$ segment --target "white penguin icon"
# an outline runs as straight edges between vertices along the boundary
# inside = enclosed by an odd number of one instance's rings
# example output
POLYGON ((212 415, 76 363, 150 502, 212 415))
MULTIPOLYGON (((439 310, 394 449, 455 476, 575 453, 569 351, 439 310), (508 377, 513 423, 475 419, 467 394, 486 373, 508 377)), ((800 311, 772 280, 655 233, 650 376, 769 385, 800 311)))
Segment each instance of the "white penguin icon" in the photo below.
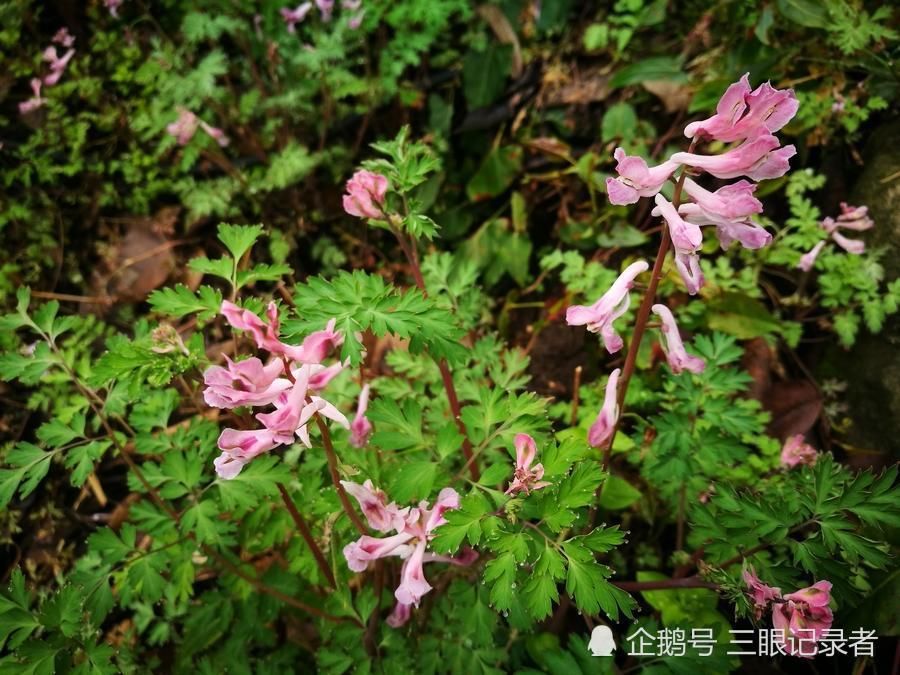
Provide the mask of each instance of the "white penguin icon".
POLYGON ((589 643, 588 648, 593 656, 610 656, 616 648, 615 641, 611 629, 605 625, 598 625, 593 629, 589 643))

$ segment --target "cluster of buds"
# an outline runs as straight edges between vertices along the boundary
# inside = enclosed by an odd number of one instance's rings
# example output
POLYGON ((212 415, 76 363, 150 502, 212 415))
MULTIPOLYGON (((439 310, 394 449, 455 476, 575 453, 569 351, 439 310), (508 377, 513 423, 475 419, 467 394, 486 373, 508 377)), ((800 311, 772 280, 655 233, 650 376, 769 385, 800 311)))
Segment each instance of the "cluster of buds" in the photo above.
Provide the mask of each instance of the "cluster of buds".
POLYGON ((227 147, 230 141, 224 131, 205 122, 192 112, 182 107, 177 108, 178 115, 177 119, 166 127, 167 133, 173 137, 179 145, 184 146, 193 138, 199 128, 201 129, 221 147, 227 147))
POLYGON ((771 241, 771 235, 751 218, 762 211, 762 204, 754 196, 756 184, 743 179, 711 192, 687 177, 682 186, 688 199, 676 207, 659 192, 680 166, 721 179, 746 177, 754 181, 781 177, 789 168, 788 160, 797 152, 792 145, 782 147, 774 134, 792 119, 798 109, 798 102, 792 90, 775 90, 768 82, 752 90, 746 73, 738 82, 731 85, 718 103, 716 114, 705 120, 689 124, 684 134, 695 141, 708 140, 738 144, 715 156, 678 151, 660 165, 650 168, 641 157, 628 157, 620 147, 615 152, 618 177, 607 179, 607 191, 611 203, 619 205, 633 204, 643 197, 653 197, 656 205, 652 214, 663 217, 667 224, 675 252, 675 263, 689 293, 697 294, 704 282, 699 262, 699 252, 702 245, 702 226, 714 225, 721 247, 728 248, 735 240, 748 249, 759 249, 771 241))
MULTIPOLYGON (((295 8, 286 7, 281 9, 280 13, 287 27, 288 33, 296 33, 296 25, 303 22, 312 10, 314 5, 319 12, 321 20, 326 23, 332 20, 335 7, 335 0, 316 0, 303 2, 295 8)), ((352 14, 348 20, 348 26, 354 30, 360 26, 366 11, 362 7, 362 0, 341 0, 341 8, 352 14)))
POLYGON ((428 551, 428 546, 434 535, 434 529, 445 522, 444 513, 459 507, 459 495, 451 488, 441 489, 433 508, 429 508, 427 500, 420 502, 418 506, 401 508, 394 502, 389 503, 384 492, 374 487, 370 480, 361 485, 345 481, 341 482, 345 490, 356 499, 371 529, 385 534, 394 531, 393 535, 381 538, 364 535, 344 548, 343 553, 349 568, 355 572, 364 572, 374 560, 387 557, 400 557, 403 561, 400 582, 395 591, 396 604, 386 623, 393 627, 403 626, 409 619, 413 607, 418 607, 422 597, 432 589, 424 574, 423 564, 430 562, 442 562, 462 566, 471 565, 479 556, 474 550, 467 549, 455 556, 440 555, 428 551))
POLYGON ((48 64, 49 72, 41 78, 34 78, 29 82, 32 90, 32 97, 18 105, 21 114, 27 114, 45 105, 47 101, 42 95, 42 86, 52 87, 58 83, 75 53, 74 45, 75 37, 70 34, 67 28, 62 27, 51 40, 52 44, 46 48, 42 54, 42 60, 48 64), (56 44, 66 50, 61 57, 58 53, 56 44))
MULTIPOLYGON (((840 247, 847 252, 856 255, 862 254, 865 250, 865 244, 862 240, 847 238, 840 230, 846 230, 858 232, 866 231, 874 227, 874 222, 868 215, 868 207, 864 206, 856 207, 844 202, 840 203, 841 213, 836 219, 827 217, 820 222, 820 228, 840 247)), ((829 239, 822 239, 812 249, 801 257, 797 265, 798 268, 806 272, 812 269, 819 254, 825 246, 829 239)))
MULTIPOLYGON (((342 344, 343 336, 334 330, 334 319, 323 330, 312 333, 298 346, 286 344, 280 340, 278 311, 274 302, 267 307, 268 324, 251 312, 225 300, 220 311, 231 326, 249 333, 258 348, 267 351, 272 359, 266 364, 255 356, 236 363, 226 356, 226 366, 212 366, 204 372, 204 400, 212 407, 223 408, 275 406, 273 411, 256 413, 255 417, 263 427, 250 430, 224 429, 217 441, 222 454, 214 461, 217 474, 224 479, 232 479, 255 457, 281 445, 291 445, 297 438, 310 448, 309 423, 317 413, 350 430, 351 425, 340 410, 321 396, 328 383, 341 372, 345 364, 338 361, 326 367, 323 362, 331 351, 342 344)), ((365 419, 364 404, 354 423, 359 427, 365 419)), ((359 440, 364 441, 368 434, 356 431, 359 440)))
POLYGON ((782 637, 780 641, 788 654, 809 658, 815 656, 817 648, 808 649, 805 645, 817 643, 832 625, 833 615, 830 607, 832 583, 825 581, 819 581, 811 586, 782 596, 780 588, 768 586, 760 581, 751 567, 743 572, 743 578, 749 589, 748 594, 752 600, 757 621, 771 607, 773 627, 780 632, 782 637))

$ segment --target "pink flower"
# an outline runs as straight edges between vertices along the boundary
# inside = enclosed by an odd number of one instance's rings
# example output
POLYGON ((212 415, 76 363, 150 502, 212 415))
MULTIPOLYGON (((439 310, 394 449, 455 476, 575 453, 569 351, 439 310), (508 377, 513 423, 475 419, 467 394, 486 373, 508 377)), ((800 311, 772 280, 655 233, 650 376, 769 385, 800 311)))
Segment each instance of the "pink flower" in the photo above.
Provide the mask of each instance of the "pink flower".
POLYGON ((104 0, 104 3, 110 14, 113 18, 118 18, 118 11, 119 7, 123 4, 124 0, 104 0))
POLYGON ((200 124, 200 128, 216 142, 221 147, 227 147, 231 141, 224 132, 225 131, 201 121, 200 124))
POLYGON ((343 207, 348 214, 363 218, 367 218, 379 220, 386 218, 382 208, 389 185, 386 177, 365 170, 361 170, 356 172, 346 185, 347 192, 343 197, 343 207))
POLYGON ((575 326, 586 325, 588 331, 592 333, 600 333, 605 346, 609 353, 615 353, 623 347, 623 340, 614 329, 613 322, 624 314, 628 309, 630 302, 629 290, 633 287, 635 277, 649 269, 647 261, 638 261, 628 266, 620 275, 612 285, 608 291, 591 306, 582 306, 578 305, 569 307, 566 313, 566 321, 568 325, 575 326))
POLYGON ((683 220, 672 203, 665 199, 661 194, 655 196, 656 207, 650 213, 655 216, 662 216, 666 221, 675 252, 675 261, 676 267, 689 293, 693 295, 699 291, 703 284, 704 280, 700 266, 698 252, 702 244, 702 231, 697 224, 683 220))
POLYGON ((673 154, 671 160, 696 168, 702 169, 719 178, 725 179, 746 176, 754 180, 772 179, 783 176, 790 168, 788 160, 797 153, 793 145, 781 147, 778 139, 770 134, 764 134, 753 138, 749 138, 738 147, 718 155, 705 155, 683 152, 673 154))
POLYGON ((845 203, 841 203, 842 212, 836 220, 832 218, 825 218, 820 224, 838 245, 846 251, 852 254, 859 255, 865 251, 865 242, 845 237, 839 230, 844 229, 860 232, 868 230, 874 226, 874 221, 868 217, 868 208, 864 206, 860 207, 849 206, 845 203))
POLYGON ((48 101, 41 96, 42 81, 38 78, 34 78, 30 80, 30 84, 33 94, 32 98, 20 103, 19 104, 19 112, 22 114, 26 114, 38 109, 44 105, 48 101))
POLYGON ((759 619, 772 600, 781 600, 781 593, 780 588, 771 587, 761 582, 751 566, 748 570, 744 570, 742 574, 744 581, 750 589, 749 594, 753 601, 756 618, 759 619))
POLYGON ((361 510, 371 528, 381 532, 387 532, 394 530, 401 532, 405 525, 405 519, 409 513, 409 508, 400 509, 394 502, 388 504, 386 494, 381 490, 375 488, 371 480, 366 480, 363 485, 347 481, 340 481, 347 493, 354 497, 359 504, 361 510))
POLYGON ((684 133, 687 138, 706 137, 725 142, 735 141, 753 137, 761 133, 773 133, 779 130, 793 118, 797 111, 799 104, 792 89, 776 90, 767 81, 752 92, 749 83, 749 72, 736 83, 730 85, 718 103, 715 115, 705 120, 692 123, 686 126, 684 133))
POLYGON ((812 268, 819 254, 827 242, 823 240, 815 245, 810 251, 802 255, 797 265, 798 268, 805 272, 809 272, 812 268))
POLYGON ((268 324, 262 321, 256 314, 229 301, 224 300, 220 310, 232 327, 250 332, 258 348, 266 350, 275 355, 284 356, 292 360, 307 364, 318 364, 326 357, 329 351, 342 344, 344 336, 334 330, 335 320, 330 320, 324 330, 311 333, 299 347, 285 344, 279 340, 280 324, 277 305, 273 302, 268 305, 267 312, 268 324))
POLYGON ((200 122, 196 115, 183 107, 178 107, 178 119, 166 127, 167 133, 175 138, 177 143, 183 146, 188 143, 197 131, 200 122))
POLYGON ((812 466, 816 463, 818 455, 816 449, 805 442, 802 434, 798 434, 788 438, 783 447, 780 458, 782 466, 790 468, 800 465, 808 465, 812 466))
POLYGON ((226 147, 230 141, 224 132, 220 129, 212 126, 201 120, 192 112, 182 107, 177 107, 178 117, 175 122, 169 124, 166 128, 167 132, 176 139, 177 144, 184 146, 194 137, 198 128, 201 129, 222 147, 226 147))
POLYGON ((816 644, 833 623, 833 614, 829 607, 832 584, 827 581, 820 581, 809 587, 784 596, 784 603, 774 603, 772 611, 773 627, 781 632, 786 653, 805 658, 812 658, 817 652, 816 644))
POLYGON ((620 175, 616 178, 609 177, 606 181, 607 192, 610 202, 615 205, 624 205, 636 203, 641 197, 652 197, 657 194, 665 183, 679 166, 678 162, 670 160, 650 169, 645 160, 638 156, 627 156, 623 148, 617 148, 614 153, 614 157, 617 161, 616 171, 620 175))
POLYGON ((361 8, 362 4, 362 0, 341 0, 341 6, 344 10, 351 11, 355 11, 361 8))
POLYGON ((331 21, 334 8, 334 0, 315 0, 315 4, 319 10, 321 17, 324 22, 329 22, 331 21))
POLYGON ((388 625, 399 628, 410 618, 412 606, 418 606, 421 598, 432 589, 424 574, 424 564, 430 562, 446 562, 457 565, 470 565, 477 557, 477 553, 467 550, 454 557, 431 554, 427 552, 428 545, 434 535, 432 530, 445 522, 444 513, 459 506, 459 495, 451 488, 445 488, 440 492, 433 508, 429 509, 427 502, 421 502, 417 508, 397 510, 394 504, 385 506, 386 496, 372 488, 371 483, 367 481, 365 485, 352 488, 350 483, 343 483, 354 496, 361 495, 360 504, 371 525, 384 531, 394 528, 397 534, 381 539, 364 536, 344 548, 343 553, 350 569, 359 572, 364 571, 372 560, 389 556, 398 556, 404 559, 400 583, 394 592, 397 604, 387 620, 388 625))
POLYGON ((296 378, 300 369, 308 366, 309 378, 308 386, 311 391, 321 391, 327 386, 330 381, 340 374, 347 363, 337 362, 328 367, 318 364, 308 364, 291 369, 296 378))
POLYGON ((345 546, 342 552, 351 570, 357 572, 365 571, 368 567, 369 563, 377 559, 390 556, 408 557, 412 549, 407 544, 412 538, 410 534, 402 531, 394 535, 381 539, 365 535, 345 546))
POLYGON ((689 218, 698 225, 716 225, 717 235, 723 249, 727 249, 735 241, 739 241, 743 247, 750 249, 759 249, 771 242, 771 235, 763 228, 751 220, 749 215, 762 212, 762 203, 752 195, 757 185, 744 180, 725 186, 714 192, 709 192, 690 179, 685 179, 684 190, 695 202, 682 204, 678 210, 680 215, 689 218))
POLYGON ((281 393, 275 403, 275 412, 256 414, 256 419, 269 430, 275 433, 275 437, 281 444, 291 444, 295 433, 307 447, 311 447, 308 429, 308 423, 316 413, 336 422, 345 428, 349 428, 349 423, 346 418, 335 406, 319 396, 309 395, 308 388, 311 366, 306 365, 301 368, 291 389, 281 393))
POLYGON ((667 306, 662 304, 656 304, 651 307, 653 313, 660 317, 662 323, 661 328, 667 361, 673 373, 678 374, 685 370, 698 374, 704 371, 706 363, 702 358, 688 354, 684 348, 674 316, 667 306))
POLYGON ((350 426, 351 435, 350 444, 354 447, 361 448, 368 444, 368 439, 373 429, 371 422, 365 416, 367 409, 370 389, 369 384, 365 384, 362 389, 360 395, 356 415, 350 426))
POLYGON ((239 406, 260 406, 269 405, 279 398, 280 394, 291 387, 291 382, 287 379, 279 377, 284 371, 283 363, 276 360, 265 366, 258 358, 250 358, 236 363, 226 356, 227 367, 211 366, 204 373, 204 382, 206 386, 203 397, 208 405, 218 408, 233 408, 239 406))
POLYGON ((365 9, 355 14, 348 19, 348 27, 352 30, 357 30, 361 25, 365 15, 365 9))
POLYGON ((539 480, 543 477, 544 469, 541 463, 536 464, 532 469, 531 465, 536 455, 536 446, 532 437, 527 434, 520 433, 515 436, 514 443, 516 451, 516 464, 514 472, 514 479, 504 494, 513 494, 524 491, 527 495, 531 490, 537 490, 550 485, 551 483, 539 480))
POLYGON ((296 28, 296 24, 302 22, 312 8, 312 2, 303 2, 294 9, 286 8, 279 9, 282 17, 287 25, 287 29, 289 33, 295 33, 296 28))
POLYGON ((50 73, 43 78, 43 81, 46 86, 53 86, 58 82, 75 53, 75 49, 70 49, 61 57, 58 56, 55 46, 48 46, 43 53, 43 60, 49 63, 50 73))
POLYGON ((243 431, 227 428, 222 431, 218 440, 218 447, 222 450, 222 454, 214 461, 215 470, 220 477, 227 480, 232 479, 238 475, 246 464, 255 457, 276 447, 280 444, 274 433, 266 429, 252 430, 243 431))
POLYGON ((610 440, 614 433, 619 414, 619 408, 617 400, 617 391, 618 381, 621 371, 617 368, 610 375, 606 383, 604 402, 594 422, 591 426, 588 433, 588 444, 595 448, 603 448, 610 440))
POLYGON ((51 40, 51 42, 58 44, 65 48, 69 48, 73 46, 76 38, 70 34, 67 27, 62 27, 56 32, 51 40))

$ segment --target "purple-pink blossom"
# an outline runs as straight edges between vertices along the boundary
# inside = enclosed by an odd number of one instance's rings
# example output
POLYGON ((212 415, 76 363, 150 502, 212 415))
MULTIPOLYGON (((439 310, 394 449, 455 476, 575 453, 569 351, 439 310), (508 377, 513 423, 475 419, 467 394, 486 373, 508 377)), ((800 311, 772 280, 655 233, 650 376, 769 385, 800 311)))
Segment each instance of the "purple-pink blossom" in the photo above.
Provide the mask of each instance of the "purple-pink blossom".
POLYGON ((406 518, 410 511, 409 507, 401 509, 393 502, 388 504, 385 492, 375 487, 371 480, 367 480, 361 485, 348 481, 340 481, 347 493, 356 499, 362 512, 371 528, 380 532, 400 531, 404 529, 406 518))
POLYGON ((716 114, 707 119, 686 125, 684 133, 687 138, 703 137, 725 142, 731 142, 754 137, 762 133, 773 133, 779 130, 793 118, 799 108, 799 103, 792 89, 780 90, 774 89, 769 82, 764 83, 752 91, 749 83, 749 73, 743 75, 739 81, 729 86, 717 105, 716 114))
POLYGON ((532 466, 536 453, 536 445, 534 439, 528 434, 520 433, 515 436, 514 443, 516 454, 516 461, 513 480, 508 487, 505 494, 515 494, 519 492, 529 493, 533 490, 538 490, 552 484, 541 480, 544 474, 544 468, 541 462, 532 466))
POLYGON ((566 323, 571 326, 585 325, 590 333, 600 333, 608 353, 615 353, 623 347, 623 341, 614 328, 613 322, 626 312, 630 303, 630 290, 633 286, 636 277, 649 269, 648 263, 642 260, 630 264, 619 276, 607 292, 592 305, 588 306, 575 305, 568 308, 566 314, 566 323))
POLYGON ((43 83, 47 86, 53 86, 58 83, 68 64, 75 54, 75 50, 71 48, 66 51, 62 57, 58 56, 56 47, 51 45, 44 50, 42 57, 49 65, 50 71, 43 79, 43 83))
POLYGON ((177 108, 178 115, 177 119, 166 127, 167 133, 175 138, 177 143, 182 146, 187 144, 194 136, 199 127, 209 136, 221 147, 226 147, 230 141, 226 134, 221 129, 212 126, 203 121, 192 112, 182 107, 177 108))
POLYGON ((825 245, 827 241, 823 240, 817 243, 810 251, 802 255, 797 265, 798 268, 805 272, 809 272, 813 267, 818 256, 825 245))
POLYGON ((693 201, 680 205, 678 211, 680 215, 699 225, 714 225, 721 247, 726 250, 736 240, 745 248, 750 249, 759 249, 770 243, 772 237, 763 227, 752 221, 750 216, 762 212, 762 203, 753 196, 757 184, 744 180, 724 186, 713 192, 706 190, 689 178, 684 181, 684 191, 693 201))
POLYGON ((651 309, 653 313, 660 317, 664 348, 668 364, 674 374, 678 374, 685 370, 698 374, 704 371, 706 363, 704 359, 687 353, 679 333, 678 326, 672 313, 666 305, 660 304, 654 304, 651 309))
POLYGON ((350 426, 351 435, 350 439, 350 443, 353 447, 360 448, 365 447, 372 432, 373 426, 366 416, 370 391, 370 387, 368 383, 363 386, 360 393, 358 403, 356 414, 350 426))
POLYGON ((326 23, 331 21, 334 9, 334 0, 315 0, 315 4, 319 10, 321 18, 326 23))
POLYGON ((841 206, 842 213, 836 219, 828 217, 823 220, 820 225, 840 247, 849 253, 859 255, 865 251, 865 244, 862 240, 851 239, 843 235, 840 230, 844 229, 859 232, 865 231, 874 227, 874 222, 868 215, 868 210, 866 206, 858 207, 850 206, 842 201, 841 206))
POLYGON ((816 643, 823 637, 825 631, 831 628, 833 617, 830 607, 832 583, 825 581, 820 581, 808 587, 784 596, 784 602, 773 604, 772 613, 773 627, 781 633, 781 641, 785 650, 789 654, 806 658, 813 658, 818 650, 816 643))
POLYGON ((281 8, 280 13, 286 24, 289 33, 294 33, 296 30, 296 24, 303 21, 312 8, 312 2, 303 2, 295 8, 281 8))
POLYGON ((42 81, 38 78, 31 78, 30 84, 33 94, 31 98, 18 104, 20 114, 26 114, 38 109, 46 104, 47 100, 41 96, 42 81))
POLYGON ((236 363, 225 355, 227 367, 211 366, 204 372, 204 399, 208 405, 218 408, 233 408, 239 406, 262 406, 271 404, 277 400, 282 392, 291 387, 291 381, 280 376, 284 373, 284 364, 276 359, 265 366, 256 356, 236 363))
POLYGON ((343 197, 343 208, 348 214, 358 217, 380 220, 385 218, 383 206, 389 185, 387 178, 378 174, 364 170, 360 170, 355 173, 346 185, 346 193, 343 197))
POLYGON ((756 619, 760 619, 762 615, 772 601, 782 599, 780 588, 775 587, 771 587, 763 583, 756 575, 754 569, 751 567, 743 571, 742 576, 749 589, 749 594, 753 602, 756 619))
POLYGON ((258 348, 264 349, 274 355, 284 356, 292 360, 307 364, 317 364, 322 362, 329 352, 343 343, 343 335, 335 330, 335 319, 330 320, 325 329, 310 334, 299 347, 285 344, 279 339, 280 325, 277 308, 274 302, 269 304, 267 310, 268 324, 262 321, 257 315, 226 300, 222 302, 221 312, 232 327, 249 332, 252 336, 258 348))
POLYGON ((664 198, 660 193, 655 196, 656 207, 650 212, 655 216, 662 216, 666 222, 675 252, 675 265, 690 295, 694 295, 703 287, 704 279, 699 260, 699 250, 702 245, 702 232, 699 225, 685 220, 680 216, 673 204, 664 198))
POLYGON ((654 197, 678 167, 680 163, 670 160, 657 166, 649 167, 644 159, 638 156, 628 156, 622 148, 616 148, 613 155, 617 162, 616 170, 619 176, 615 178, 609 176, 606 180, 607 191, 610 202, 615 205, 624 205, 636 203, 641 197, 654 197))
POLYGON ((617 387, 621 370, 617 368, 609 376, 605 389, 604 401, 600 410, 588 433, 588 444, 595 448, 603 448, 612 438, 619 417, 618 394, 617 387))
POLYGON ((393 627, 400 627, 410 618, 412 607, 418 607, 422 597, 432 589, 424 574, 424 564, 430 562, 446 562, 459 565, 469 565, 478 557, 474 551, 467 550, 454 557, 437 555, 428 552, 427 547, 434 535, 434 529, 445 522, 444 512, 459 507, 459 495, 451 488, 444 488, 440 492, 433 508, 429 508, 426 501, 421 501, 417 507, 400 510, 394 505, 386 505, 387 497, 368 482, 357 489, 344 481, 344 488, 353 495, 360 494, 368 505, 362 508, 372 526, 371 512, 380 532, 395 529, 395 534, 381 539, 365 535, 344 547, 343 552, 349 568, 357 572, 363 571, 376 559, 394 556, 403 559, 400 582, 394 592, 397 604, 386 622, 393 627))
POLYGON ((125 0, 104 0, 104 3, 110 14, 113 18, 118 18, 118 10, 121 6, 125 0))
POLYGON ((73 46, 76 38, 70 34, 67 27, 61 27, 54 35, 51 40, 52 43, 58 44, 67 49, 73 46))
POLYGON ((818 456, 817 450, 807 443, 801 433, 788 438, 783 447, 780 458, 782 466, 792 468, 801 465, 813 465, 816 463, 818 456))
POLYGON ((789 159, 797 153, 793 145, 780 147, 780 142, 774 135, 764 133, 753 138, 749 138, 737 147, 718 155, 706 155, 684 152, 679 152, 672 155, 671 160, 686 165, 703 170, 719 178, 727 179, 745 176, 754 180, 772 179, 782 177, 789 169, 789 159))

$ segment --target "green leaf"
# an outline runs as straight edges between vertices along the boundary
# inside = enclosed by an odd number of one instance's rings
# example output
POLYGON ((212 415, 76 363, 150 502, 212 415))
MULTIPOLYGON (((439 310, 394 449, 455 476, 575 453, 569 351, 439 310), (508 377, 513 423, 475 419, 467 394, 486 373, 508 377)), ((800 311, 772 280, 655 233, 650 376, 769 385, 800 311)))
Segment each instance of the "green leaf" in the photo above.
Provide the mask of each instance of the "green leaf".
POLYGON ((234 260, 227 257, 222 257, 212 260, 206 257, 197 257, 190 260, 188 264, 189 268, 194 271, 219 277, 231 281, 234 270, 234 260))
POLYGON ((828 12, 826 5, 818 0, 777 0, 777 6, 780 13, 786 18, 802 26, 814 28, 828 28, 830 24, 828 12))
MULTIPOLYGON (((6 462, 21 475, 18 480, 22 481, 19 490, 20 499, 26 497, 33 491, 48 472, 54 452, 47 452, 32 444, 25 442, 20 442, 13 447, 6 457, 6 462)), ((4 485, 4 492, 8 489, 8 485, 4 485)))
POLYGON ((478 170, 469 181, 466 187, 467 195, 471 201, 481 201, 498 195, 505 191, 512 183, 521 170, 523 156, 522 149, 517 146, 508 145, 493 149, 486 156, 478 170))
POLYGON ((634 109, 629 103, 623 102, 619 102, 609 107, 604 114, 601 125, 601 137, 604 142, 608 142, 614 139, 630 139, 634 137, 638 122, 638 118, 634 109))
POLYGON ((603 480, 604 475, 595 462, 583 462, 576 466, 572 473, 561 483, 558 489, 558 503, 560 507, 572 509, 588 505, 592 502, 597 488, 603 480))
POLYGON ((618 510, 626 508, 640 499, 642 495, 640 491, 636 489, 629 483, 623 479, 616 476, 611 475, 607 479, 602 489, 599 504, 603 508, 609 510, 618 510))
POLYGON ((718 330, 741 339, 747 339, 769 335, 781 335, 782 327, 778 319, 769 312, 762 303, 741 293, 727 292, 708 303, 708 324, 711 329, 718 330))
POLYGON ((650 80, 664 80, 679 83, 687 82, 687 77, 683 71, 680 59, 676 57, 664 56, 651 57, 629 65, 616 72, 609 81, 609 85, 612 90, 650 80))
POLYGON ((492 506, 485 497, 478 492, 474 492, 462 499, 460 508, 445 512, 444 516, 447 522, 435 529, 435 537, 433 541, 433 550, 451 553, 455 553, 465 539, 473 547, 478 544, 486 530, 492 532, 499 520, 494 516, 485 517, 492 511, 492 506))
POLYGON ((41 425, 36 432, 38 439, 51 448, 56 448, 65 445, 78 438, 83 438, 86 419, 84 414, 79 414, 73 417, 71 423, 67 424, 58 419, 53 419, 41 425))
POLYGON ((492 41, 484 51, 470 51, 465 57, 463 63, 463 91, 469 108, 474 109, 486 106, 494 102, 503 92, 506 80, 512 64, 512 47, 508 45, 501 45, 492 41))
POLYGON ((262 185, 267 190, 280 190, 290 186, 300 181, 312 173, 321 160, 321 156, 317 154, 311 154, 307 148, 291 141, 281 151, 272 157, 262 185))
POLYGON ((390 488, 388 492, 394 500, 402 504, 427 499, 432 492, 439 469, 439 465, 430 460, 404 462, 395 475, 390 488))
POLYGON ((229 480, 217 479, 216 483, 223 506, 226 510, 241 514, 262 503, 267 499, 276 498, 279 493, 277 486, 279 482, 288 483, 291 479, 291 473, 289 467, 277 457, 267 455, 257 458, 243 469, 240 474, 229 480))
MULTIPOLYGON (((222 302, 221 292, 209 286, 200 286, 196 294, 186 286, 179 284, 174 287, 168 287, 154 290, 148 298, 149 305, 157 312, 176 318, 181 318, 190 314, 197 313, 198 321, 202 324, 214 318, 219 312, 222 302)), ((230 279, 230 269, 228 274, 230 279)))

